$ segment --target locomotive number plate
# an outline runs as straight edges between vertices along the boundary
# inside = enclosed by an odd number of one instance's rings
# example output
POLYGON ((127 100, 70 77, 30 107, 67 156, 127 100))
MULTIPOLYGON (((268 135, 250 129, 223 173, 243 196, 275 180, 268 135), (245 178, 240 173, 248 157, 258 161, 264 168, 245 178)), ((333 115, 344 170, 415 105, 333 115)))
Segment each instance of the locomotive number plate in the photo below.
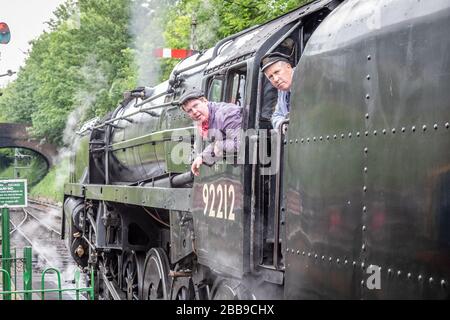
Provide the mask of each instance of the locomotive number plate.
POLYGON ((203 184, 203 191, 204 213, 205 217, 206 216, 222 219, 234 221, 235 219, 234 207, 235 203, 235 189, 233 185, 221 184, 216 185, 214 184, 203 184))

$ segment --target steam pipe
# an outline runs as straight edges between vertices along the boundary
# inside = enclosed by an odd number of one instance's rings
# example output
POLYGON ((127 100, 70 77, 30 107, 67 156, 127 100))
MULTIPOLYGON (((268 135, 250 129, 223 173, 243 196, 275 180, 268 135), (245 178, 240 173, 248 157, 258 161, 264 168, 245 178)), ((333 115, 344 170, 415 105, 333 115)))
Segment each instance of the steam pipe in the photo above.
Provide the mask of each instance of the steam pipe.
POLYGON ((97 126, 96 126, 91 129, 99 129, 107 125, 114 126, 112 123, 119 120, 125 120, 125 119, 135 115, 141 113, 141 112, 148 113, 147 111, 164 107, 172 106, 176 105, 176 101, 172 101, 170 102, 145 108, 141 108, 138 110, 134 112, 127 114, 126 116, 122 116, 110 119, 97 126))
POLYGON ((174 76, 177 76, 182 73, 189 70, 208 63, 213 59, 211 58, 210 58, 203 61, 197 63, 188 67, 184 68, 183 69, 174 71, 174 76))
POLYGON ((171 177, 171 186, 174 187, 179 187, 189 183, 193 182, 194 178, 194 176, 192 172, 191 171, 171 177))
POLYGON ((165 91, 161 93, 144 100, 143 101, 139 103, 134 106, 136 108, 141 106, 154 100, 163 96, 168 93, 165 91))

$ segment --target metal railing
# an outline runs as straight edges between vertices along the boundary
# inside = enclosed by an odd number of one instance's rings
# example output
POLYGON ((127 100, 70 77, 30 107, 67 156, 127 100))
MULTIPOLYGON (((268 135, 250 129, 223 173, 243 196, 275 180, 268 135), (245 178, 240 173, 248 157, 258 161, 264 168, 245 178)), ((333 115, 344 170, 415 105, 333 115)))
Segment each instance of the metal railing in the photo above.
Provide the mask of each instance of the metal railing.
POLYGON ((2 255, 0 260, 1 264, 0 272, 2 275, 2 285, 3 291, 0 291, 0 297, 4 300, 12 300, 12 296, 15 299, 32 300, 33 293, 40 294, 43 301, 46 293, 58 293, 59 300, 63 299, 62 292, 75 292, 76 300, 80 300, 80 293, 87 292, 90 300, 94 300, 94 272, 91 268, 90 277, 90 286, 86 287, 80 287, 80 269, 76 270, 74 276, 75 284, 75 288, 62 288, 61 283, 61 274, 59 270, 53 267, 49 267, 44 270, 41 275, 41 289, 33 289, 32 247, 23 247, 23 258, 17 258, 16 253, 16 249, 13 250, 14 254, 12 258, 10 251, 9 212, 9 208, 2 208, 1 216, 2 234, 2 255), (45 289, 45 276, 52 271, 57 277, 57 289, 45 289), (17 291, 17 263, 19 260, 22 264, 23 274, 23 289, 17 291), (14 276, 11 275, 11 269, 12 263, 14 266, 14 276))

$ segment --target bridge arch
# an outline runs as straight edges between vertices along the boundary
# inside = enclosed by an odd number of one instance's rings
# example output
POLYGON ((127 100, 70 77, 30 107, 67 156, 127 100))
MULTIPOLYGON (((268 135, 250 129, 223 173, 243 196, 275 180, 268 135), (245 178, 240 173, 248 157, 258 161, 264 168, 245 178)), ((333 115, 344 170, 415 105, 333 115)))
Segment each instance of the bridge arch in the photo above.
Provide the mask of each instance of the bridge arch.
POLYGON ((49 168, 53 166, 55 163, 58 152, 56 146, 48 143, 43 143, 30 137, 27 130, 28 126, 24 124, 10 123, 0 123, 0 148, 22 148, 31 150, 41 155, 45 160, 49 168))

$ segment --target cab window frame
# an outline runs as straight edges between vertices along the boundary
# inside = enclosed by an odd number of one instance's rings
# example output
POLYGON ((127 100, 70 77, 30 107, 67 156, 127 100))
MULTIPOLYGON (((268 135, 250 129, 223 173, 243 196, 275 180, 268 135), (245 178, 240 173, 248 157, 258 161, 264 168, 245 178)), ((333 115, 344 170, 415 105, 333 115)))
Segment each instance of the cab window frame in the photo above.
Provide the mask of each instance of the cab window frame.
POLYGON ((246 97, 248 81, 248 72, 247 63, 243 63, 235 66, 227 70, 226 79, 225 101, 227 102, 236 104, 242 107, 245 105, 245 101, 246 97), (237 87, 235 85, 236 80, 236 76, 238 76, 237 87), (239 99, 237 99, 237 93, 241 94, 240 95, 239 99))
POLYGON ((223 101, 225 82, 225 78, 224 74, 219 74, 212 75, 207 81, 208 85, 207 86, 207 97, 208 101, 219 102, 223 101), (218 98, 216 95, 215 88, 219 88, 218 98), (215 86, 215 82, 219 83, 218 87, 215 86))

